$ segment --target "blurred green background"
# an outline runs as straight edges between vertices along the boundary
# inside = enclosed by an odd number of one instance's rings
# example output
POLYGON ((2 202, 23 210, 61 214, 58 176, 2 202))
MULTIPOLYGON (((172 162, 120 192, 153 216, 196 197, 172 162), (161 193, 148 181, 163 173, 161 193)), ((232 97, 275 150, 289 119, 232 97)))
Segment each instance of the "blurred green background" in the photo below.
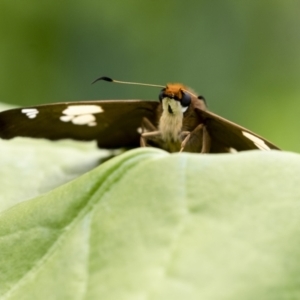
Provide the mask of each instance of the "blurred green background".
POLYGON ((100 82, 94 85, 89 84, 99 76, 105 75, 121 80, 161 84, 169 82, 182 82, 206 97, 211 110, 260 134, 284 149, 299 152, 300 148, 299 132, 300 124, 300 1, 266 0, 212 0, 177 1, 121 0, 109 1, 47 0, 1 0, 0 5, 0 87, 0 101, 21 105, 66 101, 96 99, 157 99, 158 90, 143 87, 116 85, 100 82))

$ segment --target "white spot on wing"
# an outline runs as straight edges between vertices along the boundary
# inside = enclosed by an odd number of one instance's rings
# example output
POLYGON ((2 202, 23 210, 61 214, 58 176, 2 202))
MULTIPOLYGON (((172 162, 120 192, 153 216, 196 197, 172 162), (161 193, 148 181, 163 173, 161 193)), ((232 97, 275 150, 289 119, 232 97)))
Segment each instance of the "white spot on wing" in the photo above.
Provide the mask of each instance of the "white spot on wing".
POLYGON ((73 118, 73 116, 69 116, 65 115, 66 116, 62 116, 61 115, 60 120, 64 122, 68 122, 72 120, 73 118))
POLYGON ((96 119, 94 115, 89 114, 85 114, 83 115, 77 116, 73 118, 72 123, 76 125, 85 125, 95 121, 96 119))
POLYGON ((104 112, 101 106, 97 105, 69 105, 68 108, 63 111, 63 114, 68 115, 77 115, 92 114, 104 112))
POLYGON ((271 150, 269 146, 267 145, 266 144, 263 140, 253 135, 248 132, 242 131, 243 135, 252 141, 253 141, 253 142, 259 149, 264 150, 271 150))
POLYGON ((60 117, 60 120, 64 122, 70 122, 70 121, 75 125, 82 125, 95 126, 97 125, 96 120, 96 116, 95 118, 94 114, 101 113, 104 111, 101 106, 97 105, 70 105, 62 112, 64 115, 60 117))
POLYGON ((35 108, 24 108, 23 110, 22 108, 22 113, 36 113, 39 111, 35 108))
POLYGON ((28 117, 28 118, 32 119, 36 117, 38 113, 39 113, 37 109, 33 108, 31 108, 25 109, 27 108, 23 109, 20 111, 28 117))

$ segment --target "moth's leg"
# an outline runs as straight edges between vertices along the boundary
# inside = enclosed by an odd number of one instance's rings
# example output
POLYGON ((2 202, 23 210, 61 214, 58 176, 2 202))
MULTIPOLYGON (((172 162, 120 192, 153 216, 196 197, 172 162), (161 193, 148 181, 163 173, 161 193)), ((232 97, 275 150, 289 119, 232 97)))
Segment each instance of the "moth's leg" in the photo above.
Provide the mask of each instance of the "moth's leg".
POLYGON ((140 147, 147 147, 146 141, 145 140, 142 136, 141 134, 140 139, 140 147))
POLYGON ((147 118, 144 117, 142 120, 141 126, 142 130, 142 133, 147 132, 157 131, 157 127, 147 118))
POLYGON ((188 133, 186 137, 183 140, 181 144, 181 147, 180 152, 184 151, 198 153, 202 152, 203 144, 203 132, 204 126, 203 124, 199 124, 192 132, 183 132, 183 134, 184 134, 188 133))
POLYGON ((143 147, 147 147, 147 142, 146 144, 147 139, 149 139, 150 137, 150 141, 152 137, 159 137, 161 135, 160 131, 153 131, 151 132, 145 132, 141 134, 140 143, 142 148, 143 147))
POLYGON ((203 126, 202 144, 201 154, 202 153, 208 153, 210 152, 211 144, 211 139, 207 130, 205 126, 203 126))
POLYGON ((179 152, 182 152, 183 151, 185 146, 189 140, 190 138, 190 134, 192 134, 188 131, 184 131, 181 133, 182 139, 184 136, 184 138, 181 144, 181 148, 179 152))
MULTIPOLYGON (((157 131, 157 129, 149 119, 144 117, 142 120, 142 122, 141 126, 142 130, 140 138, 140 146, 142 147, 146 147, 148 146, 146 141, 148 136, 151 136, 153 135, 153 132, 156 133, 157 131), (150 132, 150 135, 149 134, 150 132)), ((157 134, 154 134, 155 135, 157 134)))
POLYGON ((181 139, 183 140, 189 135, 190 135, 191 132, 189 131, 182 131, 180 135, 181 139))
POLYGON ((140 139, 140 147, 148 147, 147 142, 146 144, 146 140, 141 134, 140 139))
MULTIPOLYGON (((199 124, 192 132, 188 133, 186 137, 182 140, 180 152, 185 151, 197 153, 209 153, 211 148, 210 137, 208 132, 204 124, 199 124)), ((182 132, 185 134, 188 132, 182 132)))

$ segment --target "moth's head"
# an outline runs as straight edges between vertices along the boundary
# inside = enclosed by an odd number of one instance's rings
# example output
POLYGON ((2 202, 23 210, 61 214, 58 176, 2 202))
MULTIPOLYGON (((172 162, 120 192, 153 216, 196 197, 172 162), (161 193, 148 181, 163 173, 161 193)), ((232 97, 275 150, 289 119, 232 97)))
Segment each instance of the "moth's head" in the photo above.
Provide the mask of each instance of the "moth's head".
POLYGON ((159 100, 161 101, 163 108, 164 111, 169 111, 167 112, 174 115, 178 114, 182 114, 187 110, 191 103, 193 94, 192 93, 188 91, 188 88, 181 84, 173 83, 175 84, 167 84, 165 88, 162 89, 159 95, 159 100))

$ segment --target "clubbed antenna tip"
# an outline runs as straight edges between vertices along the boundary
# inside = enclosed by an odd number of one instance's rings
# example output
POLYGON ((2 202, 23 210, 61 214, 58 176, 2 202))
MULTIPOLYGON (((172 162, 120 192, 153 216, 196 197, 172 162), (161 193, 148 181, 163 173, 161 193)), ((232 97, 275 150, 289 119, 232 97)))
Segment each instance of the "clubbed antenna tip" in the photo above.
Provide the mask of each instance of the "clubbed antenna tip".
POLYGON ((93 84, 98 81, 103 80, 109 82, 113 82, 113 79, 109 78, 110 77, 102 76, 104 77, 100 77, 93 81, 92 84, 93 84))

